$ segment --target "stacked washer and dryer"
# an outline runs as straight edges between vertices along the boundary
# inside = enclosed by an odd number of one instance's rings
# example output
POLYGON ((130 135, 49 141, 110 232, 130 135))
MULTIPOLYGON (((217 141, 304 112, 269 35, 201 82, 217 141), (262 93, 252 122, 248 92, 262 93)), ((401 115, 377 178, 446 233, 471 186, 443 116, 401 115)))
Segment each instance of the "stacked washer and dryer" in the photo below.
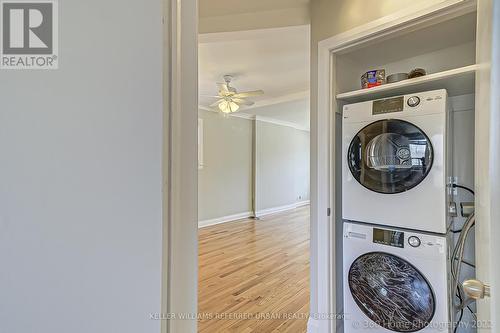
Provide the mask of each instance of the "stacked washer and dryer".
POLYGON ((374 333, 391 332, 449 332, 448 326, 452 319, 448 253, 450 245, 447 232, 452 221, 447 212, 452 193, 448 185, 451 174, 452 149, 451 115, 446 89, 346 105, 343 109, 343 130, 342 214, 344 223, 343 240, 344 333, 365 331, 374 333))

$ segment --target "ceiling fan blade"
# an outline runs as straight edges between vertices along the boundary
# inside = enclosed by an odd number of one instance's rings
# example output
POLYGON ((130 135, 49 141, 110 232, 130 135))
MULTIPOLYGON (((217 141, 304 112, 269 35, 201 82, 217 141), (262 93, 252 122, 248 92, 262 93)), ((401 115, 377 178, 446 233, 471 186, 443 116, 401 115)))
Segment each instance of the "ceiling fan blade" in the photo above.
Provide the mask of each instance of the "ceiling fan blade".
POLYGON ((213 98, 215 98, 220 99, 221 97, 222 96, 208 95, 200 95, 200 97, 213 98))
POLYGON ((259 96, 264 94, 264 91, 262 90, 258 90, 254 91, 249 91, 245 92, 237 93, 233 95, 236 98, 242 98, 255 96, 259 96))
POLYGON ((245 105, 247 106, 251 106, 255 104, 255 102, 243 99, 244 98, 234 98, 232 99, 235 103, 245 105))
POLYGON ((220 99, 210 105, 210 107, 215 107, 219 105, 219 104, 225 100, 222 99, 220 99))

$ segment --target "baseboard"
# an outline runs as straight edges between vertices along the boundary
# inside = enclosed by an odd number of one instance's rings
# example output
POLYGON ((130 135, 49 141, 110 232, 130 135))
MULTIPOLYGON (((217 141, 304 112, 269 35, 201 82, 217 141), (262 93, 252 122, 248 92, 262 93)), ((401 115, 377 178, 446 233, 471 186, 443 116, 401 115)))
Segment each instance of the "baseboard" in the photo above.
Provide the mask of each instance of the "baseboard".
POLYGON ((309 205, 310 201, 306 200, 307 201, 303 201, 287 205, 265 209, 256 212, 256 215, 259 217, 282 212, 295 209, 302 206, 309 205))
POLYGON ((254 214, 251 212, 245 212, 241 213, 230 215, 225 216, 217 218, 200 221, 198 223, 198 227, 201 228, 213 225, 229 222, 242 219, 248 218, 252 216, 254 214))
MULTIPOLYGON (((253 212, 245 212, 221 217, 212 219, 204 220, 198 222, 198 227, 201 228, 214 225, 248 218, 253 216, 253 212)), ((283 212, 305 206, 310 204, 310 200, 304 200, 306 201, 301 201, 293 204, 276 207, 271 208, 262 210, 257 212, 257 216, 263 216, 283 212)))
POLYGON ((304 200, 306 201, 297 202, 296 205, 297 209, 299 207, 305 206, 310 204, 310 200, 304 200))

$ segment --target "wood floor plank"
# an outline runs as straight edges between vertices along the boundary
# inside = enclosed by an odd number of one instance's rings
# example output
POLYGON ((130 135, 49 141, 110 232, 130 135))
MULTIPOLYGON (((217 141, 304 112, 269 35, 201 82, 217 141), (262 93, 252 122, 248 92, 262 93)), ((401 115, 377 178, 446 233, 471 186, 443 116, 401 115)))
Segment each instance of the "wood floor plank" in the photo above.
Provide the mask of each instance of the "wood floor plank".
POLYGON ((259 220, 249 219, 206 227, 199 230, 199 301, 198 310, 204 317, 200 319, 198 332, 203 333, 235 332, 240 333, 292 332, 297 333, 306 332, 307 319, 309 310, 309 208, 308 206, 284 213, 267 216, 259 220))

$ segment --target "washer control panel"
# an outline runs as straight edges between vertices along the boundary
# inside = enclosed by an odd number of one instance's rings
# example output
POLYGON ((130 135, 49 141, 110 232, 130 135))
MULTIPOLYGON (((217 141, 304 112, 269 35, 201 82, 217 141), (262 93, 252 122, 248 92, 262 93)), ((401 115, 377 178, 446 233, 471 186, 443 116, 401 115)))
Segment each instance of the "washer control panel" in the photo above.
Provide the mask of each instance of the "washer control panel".
POLYGON ((386 252, 403 255, 414 255, 414 253, 431 258, 441 257, 447 255, 447 236, 443 235, 437 235, 404 229, 395 229, 388 227, 376 226, 345 221, 343 234, 344 240, 344 246, 348 244, 358 251, 377 251, 386 252))
POLYGON ((377 228, 373 228, 373 241, 374 243, 386 245, 400 248, 404 248, 404 232, 398 231, 381 229, 377 228))

